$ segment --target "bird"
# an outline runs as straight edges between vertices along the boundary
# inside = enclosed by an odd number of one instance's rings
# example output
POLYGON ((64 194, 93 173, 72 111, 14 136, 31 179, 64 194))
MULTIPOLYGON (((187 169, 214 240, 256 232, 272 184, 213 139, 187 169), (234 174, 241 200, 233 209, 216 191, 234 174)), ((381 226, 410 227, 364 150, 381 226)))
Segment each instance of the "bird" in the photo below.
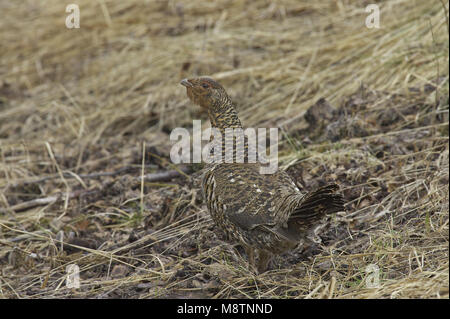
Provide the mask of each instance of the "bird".
MULTIPOLYGON (((296 248, 299 244, 304 243, 325 216, 334 213, 344 210, 344 199, 337 184, 326 185, 309 192, 300 189, 288 173, 279 169, 274 174, 260 174, 260 163, 215 161, 206 165, 201 178, 202 192, 208 210, 214 222, 230 239, 238 242, 243 246, 247 256, 249 265, 259 273, 265 272, 272 257, 296 248)), ((186 88, 188 98, 202 109, 207 111, 211 126, 217 129, 223 134, 227 128, 243 128, 232 100, 223 87, 216 81, 210 77, 202 76, 182 80, 180 84, 186 88)))

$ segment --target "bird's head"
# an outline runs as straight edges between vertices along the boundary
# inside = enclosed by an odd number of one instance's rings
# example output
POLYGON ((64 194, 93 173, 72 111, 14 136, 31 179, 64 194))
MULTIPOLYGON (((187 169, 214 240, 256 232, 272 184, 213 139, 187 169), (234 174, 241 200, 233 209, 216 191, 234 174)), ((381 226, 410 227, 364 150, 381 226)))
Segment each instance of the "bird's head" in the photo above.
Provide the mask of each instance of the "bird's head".
POLYGON ((219 107, 226 104, 230 100, 224 88, 218 83, 212 79, 208 77, 197 77, 199 78, 184 79, 179 83, 186 87, 188 96, 191 101, 196 104, 203 108, 210 109, 219 107))

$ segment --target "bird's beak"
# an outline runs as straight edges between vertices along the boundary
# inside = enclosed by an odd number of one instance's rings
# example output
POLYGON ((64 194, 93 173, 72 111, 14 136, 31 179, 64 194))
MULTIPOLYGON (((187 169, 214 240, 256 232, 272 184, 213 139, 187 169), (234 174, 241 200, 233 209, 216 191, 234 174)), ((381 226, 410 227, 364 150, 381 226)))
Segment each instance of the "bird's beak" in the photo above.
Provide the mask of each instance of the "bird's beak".
POLYGON ((180 84, 188 88, 193 86, 191 82, 187 79, 184 79, 180 81, 180 84))

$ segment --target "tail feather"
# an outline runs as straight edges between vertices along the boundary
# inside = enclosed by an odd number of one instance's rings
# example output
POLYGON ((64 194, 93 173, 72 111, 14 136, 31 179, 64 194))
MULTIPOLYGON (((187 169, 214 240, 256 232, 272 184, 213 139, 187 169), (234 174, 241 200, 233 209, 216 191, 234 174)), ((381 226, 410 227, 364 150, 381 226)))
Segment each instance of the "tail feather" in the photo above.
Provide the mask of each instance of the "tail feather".
POLYGON ((299 207, 295 209, 289 217, 289 221, 293 221, 301 223, 313 223, 319 220, 326 215, 345 210, 344 205, 344 197, 338 192, 339 188, 336 184, 331 184, 326 186, 318 188, 318 189, 307 194, 304 198, 299 207))

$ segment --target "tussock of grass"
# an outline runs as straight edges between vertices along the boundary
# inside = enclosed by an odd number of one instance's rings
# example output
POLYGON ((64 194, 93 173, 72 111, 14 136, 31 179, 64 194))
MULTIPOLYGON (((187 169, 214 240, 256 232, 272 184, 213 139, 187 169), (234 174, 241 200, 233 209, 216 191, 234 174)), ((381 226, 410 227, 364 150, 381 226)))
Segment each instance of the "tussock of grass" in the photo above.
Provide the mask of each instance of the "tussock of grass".
POLYGON ((193 1, 176 3, 172 1, 80 1, 81 29, 65 29, 65 3, 54 0, 44 2, 24 1, 0 4, 0 41, 3 45, 0 61, 0 297, 6 298, 83 297, 182 298, 448 298, 449 275, 448 260, 448 82, 448 3, 417 1, 381 1, 381 29, 367 29, 365 25, 365 1, 193 1), (244 126, 281 128, 280 164, 308 190, 329 181, 338 181, 348 202, 346 211, 327 220, 320 232, 321 243, 274 258, 270 271, 257 276, 247 269, 245 255, 240 248, 231 246, 214 227, 202 201, 196 173, 169 181, 142 184, 136 177, 158 170, 174 169, 168 158, 171 144, 167 133, 174 127, 191 127, 192 119, 207 118, 188 102, 179 79, 197 75, 209 75, 221 81, 234 99, 244 126), (81 289, 67 289, 65 283, 67 265, 76 263, 81 269, 81 289), (367 264, 379 266, 380 286, 367 288, 367 264), (44 205, 25 206, 29 201, 47 199, 44 205), (93 178, 87 174, 118 171, 93 178))

